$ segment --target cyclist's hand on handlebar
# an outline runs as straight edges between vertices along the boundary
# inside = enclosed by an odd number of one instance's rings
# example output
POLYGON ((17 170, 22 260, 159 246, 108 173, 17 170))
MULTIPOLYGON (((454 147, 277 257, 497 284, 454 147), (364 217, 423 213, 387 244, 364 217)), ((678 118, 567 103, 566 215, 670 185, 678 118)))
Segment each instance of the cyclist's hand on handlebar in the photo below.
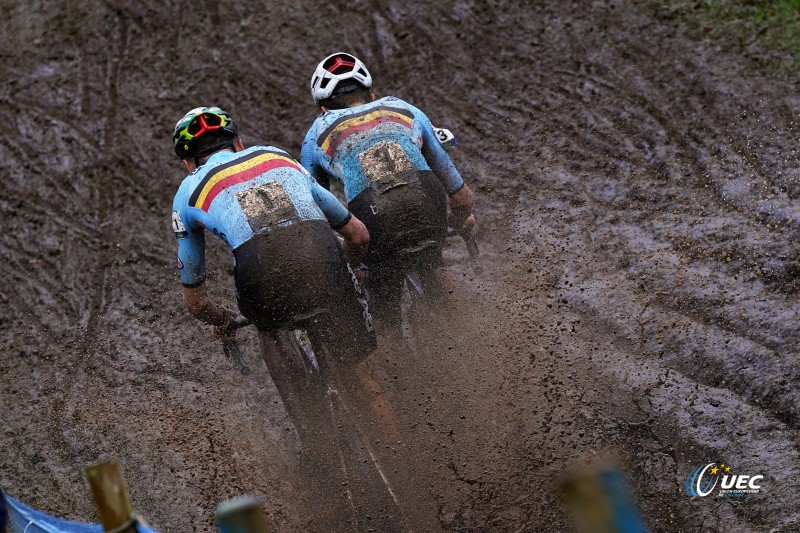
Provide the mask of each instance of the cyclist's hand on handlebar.
POLYGON ((242 315, 235 315, 226 311, 226 315, 228 318, 228 323, 224 326, 211 326, 211 334, 225 342, 229 342, 235 340, 236 331, 241 328, 250 325, 249 319, 242 315))
POLYGON ((211 332, 213 336, 223 341, 224 342, 234 340, 236 332, 238 328, 235 321, 237 316, 236 314, 225 308, 224 310, 227 321, 226 325, 221 326, 217 325, 211 325, 211 332))
POLYGON ((228 327, 210 326, 211 333, 215 338, 225 342, 231 341, 235 339, 236 330, 228 327))
POLYGON ((460 217, 455 213, 451 211, 448 216, 447 222, 449 227, 457 230, 461 228, 467 227, 471 229, 476 223, 476 219, 475 214, 471 212, 465 214, 461 212, 460 217))
POLYGON ((449 204, 451 213, 449 222, 452 227, 459 227, 465 224, 471 225, 475 223, 475 219, 473 211, 473 196, 471 191, 466 184, 463 187, 449 197, 449 204))
POLYGON ((469 208, 469 210, 461 208, 455 208, 451 207, 450 213, 448 217, 448 225, 453 228, 460 228, 464 226, 473 226, 476 222, 475 214, 469 208))

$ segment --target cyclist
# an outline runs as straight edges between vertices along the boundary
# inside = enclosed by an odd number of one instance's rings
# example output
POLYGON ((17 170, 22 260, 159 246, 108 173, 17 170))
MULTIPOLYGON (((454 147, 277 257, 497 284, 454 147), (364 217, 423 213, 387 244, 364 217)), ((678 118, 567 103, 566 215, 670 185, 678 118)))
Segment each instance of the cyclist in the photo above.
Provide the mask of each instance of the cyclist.
MULTIPOLYGON (((346 259, 357 263, 365 254, 370 237, 363 223, 354 216, 329 192, 317 184, 300 165, 284 151, 270 146, 255 146, 245 149, 236 124, 228 113, 217 107, 200 107, 191 110, 177 122, 173 134, 174 148, 189 174, 183 181, 174 197, 172 223, 178 246, 178 263, 186 306, 194 317, 210 325, 217 336, 228 337, 235 331, 232 320, 237 314, 211 301, 205 290, 205 230, 209 230, 232 249, 235 261, 234 273, 239 309, 265 335, 260 335, 266 356, 279 357, 277 330, 300 317, 309 317, 325 309, 332 330, 351 347, 354 361, 365 357, 376 345, 368 308, 346 259), (345 238, 344 254, 338 243, 332 228, 345 238)), ((273 379, 277 363, 268 359, 273 379)))
POLYGON ((372 90, 372 77, 364 64, 353 55, 339 52, 327 57, 319 63, 311 79, 311 95, 322 111, 307 133, 302 146, 301 163, 323 187, 329 188, 331 176, 342 184, 349 209, 365 224, 370 233, 371 243, 365 262, 369 268, 369 285, 376 315, 393 322, 397 321, 403 281, 403 260, 413 254, 417 263, 427 264, 429 273, 440 260, 448 223, 446 192, 451 213, 451 225, 474 223, 472 194, 436 137, 430 121, 422 111, 400 99, 388 96, 377 100, 372 90))

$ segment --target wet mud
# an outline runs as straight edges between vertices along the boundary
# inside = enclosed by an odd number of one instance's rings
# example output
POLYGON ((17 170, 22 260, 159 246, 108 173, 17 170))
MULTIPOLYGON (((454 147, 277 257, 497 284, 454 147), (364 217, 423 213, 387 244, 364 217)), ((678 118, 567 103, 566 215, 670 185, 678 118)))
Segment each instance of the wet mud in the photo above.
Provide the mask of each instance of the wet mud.
MULTIPOLYGON (((645 2, 390 2, 361 0, 344 3, 270 2, 0 2, 0 103, 6 125, 0 133, 2 235, 0 239, 0 410, 1 486, 19 500, 65 519, 97 520, 82 471, 85 464, 113 456, 121 461, 136 511, 164 532, 213 531, 216 503, 245 492, 258 494, 278 532, 320 528, 298 437, 260 358, 254 331, 238 334, 251 374, 242 377, 223 356, 221 346, 183 309, 169 218, 172 197, 183 175, 168 138, 176 119, 193 106, 216 103, 237 117, 246 144, 274 144, 298 156, 301 139, 316 113, 306 84, 318 60, 338 48, 356 53, 371 68, 377 94, 405 98, 459 137, 452 157, 476 194, 483 270, 472 271, 461 242, 454 239, 446 252, 445 297, 413 325, 413 351, 401 339, 384 336, 378 354, 384 395, 397 414, 399 441, 374 439, 402 501, 401 531, 572 531, 573 525, 555 489, 558 477, 603 453, 619 458, 645 522, 652 531, 798 531, 798 309, 800 269, 797 240, 800 186, 797 145, 800 104, 794 84, 776 80, 713 42, 691 40, 678 20, 660 15, 645 2), (682 485, 692 467, 724 461, 739 472, 764 475, 762 492, 742 498, 689 498, 682 485)), ((209 289, 218 300, 233 304, 230 253, 208 238, 209 289)), ((369 529, 370 519, 359 516, 358 529, 369 529)))

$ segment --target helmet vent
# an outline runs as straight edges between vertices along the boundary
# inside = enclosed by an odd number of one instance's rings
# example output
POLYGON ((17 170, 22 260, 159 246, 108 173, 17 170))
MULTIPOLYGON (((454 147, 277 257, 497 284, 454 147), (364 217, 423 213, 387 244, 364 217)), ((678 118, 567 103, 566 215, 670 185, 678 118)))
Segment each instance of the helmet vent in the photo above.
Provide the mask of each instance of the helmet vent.
POLYGON ((356 57, 346 53, 339 52, 329 56, 319 63, 312 78, 311 91, 314 101, 318 103, 334 94, 339 94, 359 88, 355 84, 368 89, 372 87, 372 78, 366 66, 356 57))
POLYGON ((346 54, 338 54, 330 58, 324 64, 323 68, 333 74, 344 74, 352 71, 356 66, 356 59, 346 54))

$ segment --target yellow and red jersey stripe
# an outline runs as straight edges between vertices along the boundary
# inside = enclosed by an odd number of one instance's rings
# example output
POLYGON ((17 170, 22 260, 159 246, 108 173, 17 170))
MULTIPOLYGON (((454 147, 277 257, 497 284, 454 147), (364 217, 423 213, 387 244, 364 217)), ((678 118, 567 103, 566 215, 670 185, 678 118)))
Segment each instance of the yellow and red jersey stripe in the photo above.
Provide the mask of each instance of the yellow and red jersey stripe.
POLYGON ((414 117, 411 111, 405 109, 386 106, 373 107, 366 111, 352 115, 347 115, 336 120, 318 137, 318 144, 330 157, 341 141, 358 132, 369 130, 381 123, 393 122, 401 124, 411 129, 414 117))
POLYGON ((258 150, 249 154, 244 158, 234 160, 210 171, 196 187, 189 199, 189 205, 203 210, 207 212, 211 203, 218 194, 226 188, 236 184, 248 181, 276 168, 285 167, 293 168, 300 171, 298 164, 286 154, 269 150, 258 150))

